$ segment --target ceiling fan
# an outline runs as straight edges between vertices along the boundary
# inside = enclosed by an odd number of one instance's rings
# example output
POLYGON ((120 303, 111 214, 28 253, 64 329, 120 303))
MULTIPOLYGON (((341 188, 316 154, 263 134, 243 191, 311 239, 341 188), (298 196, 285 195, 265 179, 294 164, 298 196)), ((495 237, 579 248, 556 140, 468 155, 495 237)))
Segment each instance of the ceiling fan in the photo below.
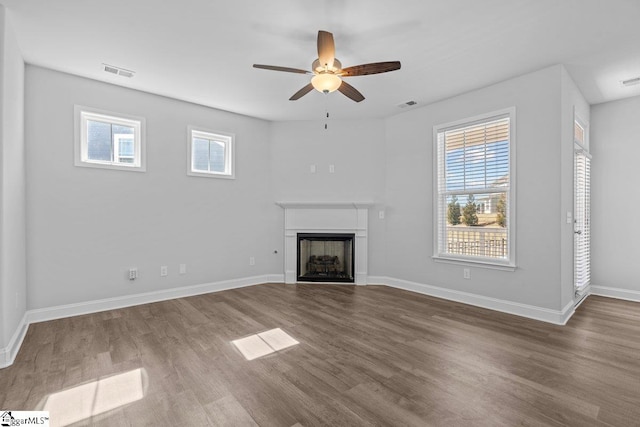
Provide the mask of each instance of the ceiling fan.
POLYGON ((332 32, 319 30, 317 40, 318 58, 312 64, 312 71, 293 68, 288 67, 254 64, 254 68, 302 74, 314 75, 311 82, 294 94, 289 100, 297 100, 308 93, 314 88, 320 92, 329 93, 338 90, 346 96, 356 102, 360 102, 365 99, 359 91, 341 79, 344 77, 361 76, 365 75, 383 73, 397 70, 401 68, 401 63, 397 61, 381 62, 364 64, 343 68, 341 63, 335 56, 335 46, 332 32))

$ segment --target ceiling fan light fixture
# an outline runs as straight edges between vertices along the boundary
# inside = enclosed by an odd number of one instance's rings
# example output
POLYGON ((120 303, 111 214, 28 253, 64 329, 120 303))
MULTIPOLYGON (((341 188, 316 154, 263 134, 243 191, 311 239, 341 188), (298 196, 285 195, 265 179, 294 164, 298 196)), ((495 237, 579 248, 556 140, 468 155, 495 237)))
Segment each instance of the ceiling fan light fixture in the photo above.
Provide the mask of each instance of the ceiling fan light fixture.
POLYGON ((254 68, 301 74, 313 74, 312 80, 288 99, 294 101, 299 99, 315 89, 322 93, 330 93, 337 90, 354 102, 361 102, 366 98, 355 88, 341 78, 384 73, 401 69, 400 61, 393 61, 370 63, 343 68, 341 62, 335 58, 335 46, 333 36, 330 32, 318 30, 317 44, 318 58, 313 61, 311 71, 296 68, 258 64, 253 64, 254 68))
POLYGON ((311 79, 311 83, 316 90, 323 93, 330 93, 335 91, 339 88, 342 83, 342 81, 339 76, 331 73, 320 73, 322 74, 317 74, 311 79))

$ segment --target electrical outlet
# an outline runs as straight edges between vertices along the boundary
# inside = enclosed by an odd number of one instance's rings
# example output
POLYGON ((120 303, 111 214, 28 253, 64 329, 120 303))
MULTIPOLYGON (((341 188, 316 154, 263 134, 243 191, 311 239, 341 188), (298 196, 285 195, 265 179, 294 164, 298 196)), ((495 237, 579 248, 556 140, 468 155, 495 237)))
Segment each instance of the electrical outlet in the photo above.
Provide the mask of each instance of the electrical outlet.
POLYGON ((383 220, 385 217, 385 212, 384 210, 380 210, 379 213, 379 219, 383 220))
POLYGON ((315 174, 316 172, 316 165, 310 165, 310 173, 315 174))
POLYGON ((160 276, 167 276, 168 274, 168 267, 166 266, 161 266, 160 269, 160 276))
POLYGON ((255 266, 255 256, 254 258, 253 256, 249 258, 249 265, 253 266, 254 264, 255 266))
POLYGON ((179 274, 184 275, 182 274, 186 274, 186 264, 180 264, 179 267, 179 274))
POLYGON ((138 277, 138 272, 137 268, 130 268, 129 270, 129 274, 128 276, 129 280, 133 281, 134 280, 138 277))
POLYGON ((464 268, 463 271, 463 275, 464 279, 471 279, 470 270, 469 268, 464 268))
POLYGON ((329 173, 335 173, 335 167, 332 163, 330 166, 329 164, 329 173))

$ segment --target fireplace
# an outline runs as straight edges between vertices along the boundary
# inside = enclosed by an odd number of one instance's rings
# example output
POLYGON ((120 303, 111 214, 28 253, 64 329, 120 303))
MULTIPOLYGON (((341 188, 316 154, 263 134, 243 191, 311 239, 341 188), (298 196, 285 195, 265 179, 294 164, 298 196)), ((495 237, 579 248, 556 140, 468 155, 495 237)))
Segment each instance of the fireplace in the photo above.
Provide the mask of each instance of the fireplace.
MULTIPOLYGON (((352 278, 343 282, 359 285, 367 285, 368 233, 368 208, 374 204, 370 202, 331 202, 290 201, 276 203, 284 209, 284 279, 286 284, 293 284, 299 281, 312 281, 305 277, 300 278, 300 263, 305 267, 313 253, 308 253, 302 263, 298 259, 298 235, 313 234, 342 236, 347 235, 352 237, 352 245, 350 251, 351 261, 339 260, 341 267, 347 265, 346 275, 352 278)), ((326 272, 322 263, 330 260, 322 258, 319 263, 315 263, 316 270, 328 275, 333 272, 334 267, 327 265, 326 272)), ((328 253, 322 253, 321 256, 338 256, 328 253)), ((317 281, 324 282, 328 281, 325 276, 317 281)))
POLYGON ((355 234, 351 233, 297 233, 297 281, 343 282, 354 283, 354 242, 355 234))

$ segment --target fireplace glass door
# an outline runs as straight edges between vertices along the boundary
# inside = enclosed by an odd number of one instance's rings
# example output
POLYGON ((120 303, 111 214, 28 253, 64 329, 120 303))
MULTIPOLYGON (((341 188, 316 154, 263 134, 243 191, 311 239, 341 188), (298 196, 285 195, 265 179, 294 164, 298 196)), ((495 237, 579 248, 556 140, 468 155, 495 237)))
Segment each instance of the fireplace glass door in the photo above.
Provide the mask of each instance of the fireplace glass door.
POLYGON ((344 282, 354 283, 354 234, 298 233, 297 262, 297 281, 344 282))

